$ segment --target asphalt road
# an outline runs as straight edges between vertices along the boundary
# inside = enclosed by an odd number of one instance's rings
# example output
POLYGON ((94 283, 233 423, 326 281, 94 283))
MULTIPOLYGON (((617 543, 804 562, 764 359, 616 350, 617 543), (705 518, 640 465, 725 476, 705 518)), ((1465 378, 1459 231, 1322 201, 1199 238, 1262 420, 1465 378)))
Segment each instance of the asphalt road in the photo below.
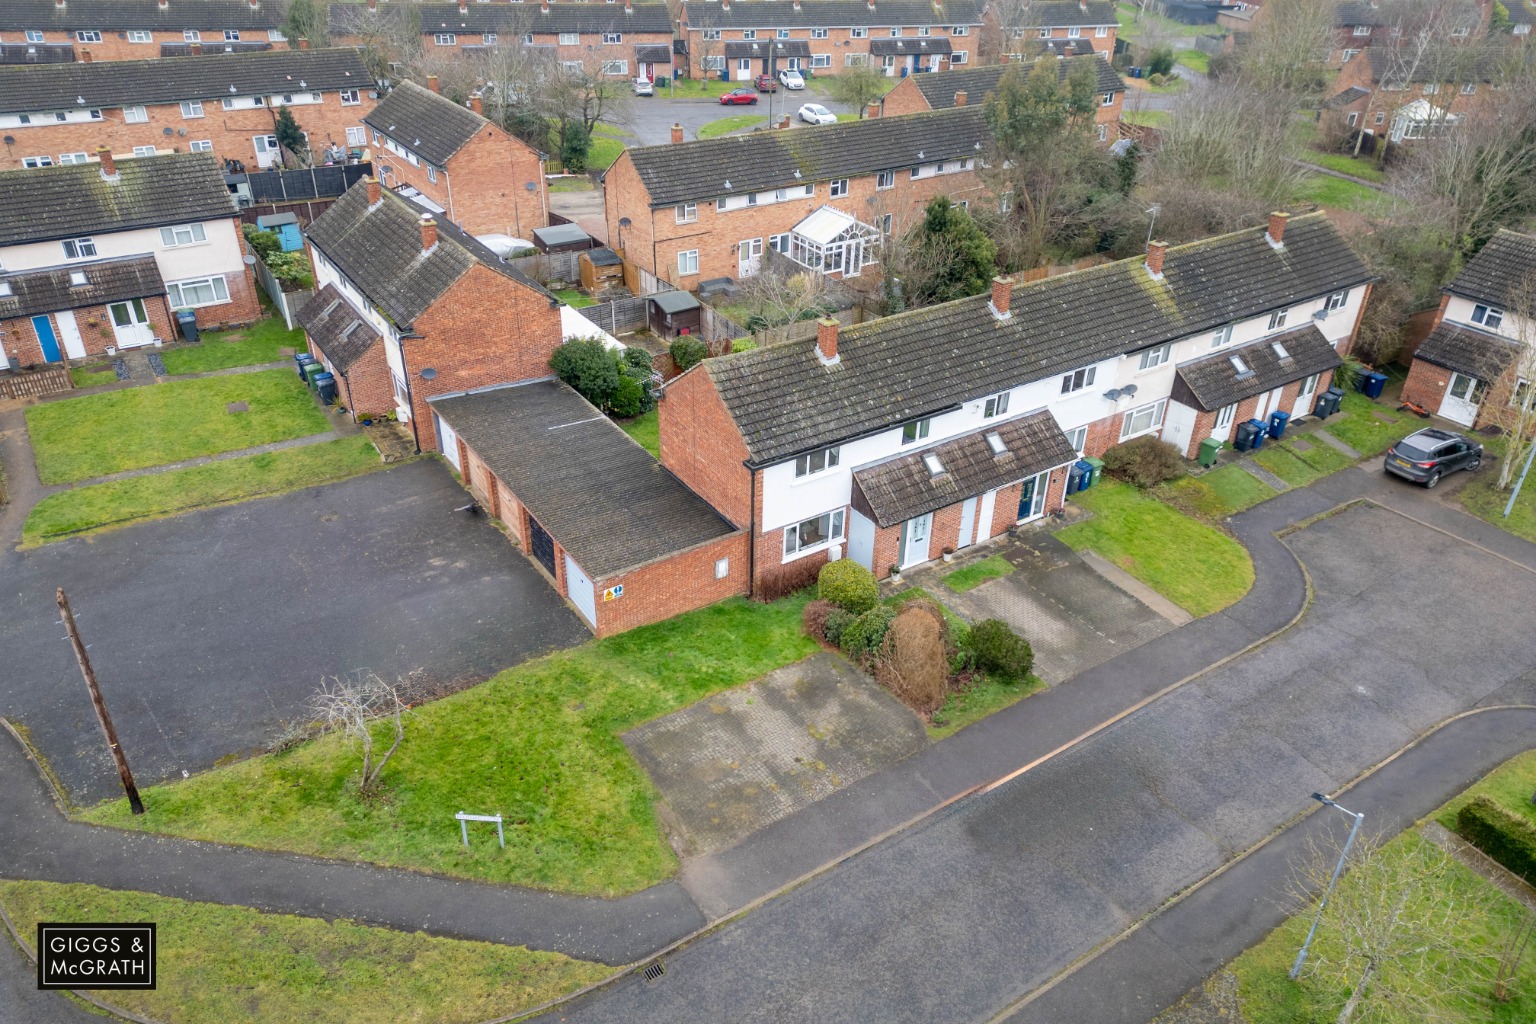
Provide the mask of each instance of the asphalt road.
MULTIPOLYGON (((670 142, 670 129, 675 122, 683 125, 686 139, 693 140, 699 127, 722 118, 745 114, 760 114, 766 124, 769 110, 769 94, 761 92, 759 103, 754 106, 722 106, 717 99, 687 98, 669 98, 666 90, 659 90, 654 97, 635 97, 626 123, 621 128, 631 134, 630 144, 637 146, 658 145, 670 142)), ((805 102, 819 103, 835 113, 848 113, 852 109, 807 89, 795 93, 780 89, 773 97, 772 107, 774 114, 793 113, 805 102)), ((685 81, 678 86, 678 96, 685 95, 691 84, 685 81)), ((812 128, 792 118, 792 127, 812 128)))

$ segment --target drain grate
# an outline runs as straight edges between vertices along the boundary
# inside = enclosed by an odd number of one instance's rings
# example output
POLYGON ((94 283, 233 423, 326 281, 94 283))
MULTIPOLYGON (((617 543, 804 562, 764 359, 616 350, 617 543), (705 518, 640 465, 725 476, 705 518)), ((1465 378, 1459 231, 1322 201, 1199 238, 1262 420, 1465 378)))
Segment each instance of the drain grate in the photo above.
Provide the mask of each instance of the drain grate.
POLYGON ((643 978, 647 982, 653 982, 664 976, 665 972, 665 966, 663 961, 658 960, 644 967, 641 973, 643 978))

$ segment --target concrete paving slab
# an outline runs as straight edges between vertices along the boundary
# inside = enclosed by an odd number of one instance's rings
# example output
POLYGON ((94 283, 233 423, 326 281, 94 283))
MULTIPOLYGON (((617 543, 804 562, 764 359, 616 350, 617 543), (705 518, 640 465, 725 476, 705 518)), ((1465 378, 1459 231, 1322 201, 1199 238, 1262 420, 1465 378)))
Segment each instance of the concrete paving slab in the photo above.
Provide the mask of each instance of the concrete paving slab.
POLYGON ((1312 431, 1311 436, 1317 440, 1331 447, 1350 458, 1361 459, 1361 453, 1350 445, 1330 433, 1325 429, 1319 428, 1312 431))
POLYGON ((1244 471, 1266 485, 1278 492, 1283 492, 1291 489, 1291 485, 1280 477, 1255 462, 1250 458, 1245 458, 1236 463, 1244 471))

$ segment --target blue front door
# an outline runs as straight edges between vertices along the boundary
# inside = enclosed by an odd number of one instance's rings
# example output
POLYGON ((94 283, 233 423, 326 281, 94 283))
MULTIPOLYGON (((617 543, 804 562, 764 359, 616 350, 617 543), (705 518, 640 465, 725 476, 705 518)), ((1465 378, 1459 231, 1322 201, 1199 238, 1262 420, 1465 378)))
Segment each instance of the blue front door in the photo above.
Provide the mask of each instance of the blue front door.
POLYGON ((32 317, 32 321, 45 361, 50 362, 59 362, 62 358, 56 335, 50 318, 46 315, 32 317))

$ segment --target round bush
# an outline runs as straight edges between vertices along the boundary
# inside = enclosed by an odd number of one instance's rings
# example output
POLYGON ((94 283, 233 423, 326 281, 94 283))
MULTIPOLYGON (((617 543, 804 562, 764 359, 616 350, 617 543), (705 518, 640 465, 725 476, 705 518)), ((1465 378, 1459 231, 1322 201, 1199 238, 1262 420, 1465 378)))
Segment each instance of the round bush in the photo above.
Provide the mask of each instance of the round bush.
POLYGON ((626 375, 619 378, 609 406, 614 415, 621 418, 631 418, 647 411, 647 391, 643 384, 632 377, 626 375))
POLYGON ((834 606, 826 615, 822 624, 824 641, 834 646, 840 646, 842 637, 847 627, 856 618, 853 614, 834 606))
POLYGON ((856 615, 866 612, 877 604, 879 596, 878 584, 872 572, 850 559, 829 562, 822 567, 818 576, 818 597, 856 615))
POLYGON ((1148 489, 1161 483, 1179 478, 1185 474, 1184 461, 1178 449, 1152 435, 1146 435, 1110 448, 1104 454, 1105 471, 1142 489, 1148 489))
POLYGON ((681 336, 674 340, 669 347, 669 352, 679 371, 684 372, 703 360, 707 354, 708 350, 704 342, 693 336, 681 336))
POLYGON ((1033 655, 1031 645, 1004 622, 993 618, 975 624, 970 631, 968 646, 975 667, 1005 682, 1014 683, 1026 678, 1032 669, 1033 655))
POLYGON ((653 360, 650 353, 640 347, 630 347, 623 350, 622 361, 630 375, 642 380, 649 379, 653 371, 653 360))
POLYGON ((842 651, 853 660, 862 662, 879 650, 896 614, 895 610, 888 606, 878 605, 859 615, 846 625, 842 631, 839 645, 842 651))

